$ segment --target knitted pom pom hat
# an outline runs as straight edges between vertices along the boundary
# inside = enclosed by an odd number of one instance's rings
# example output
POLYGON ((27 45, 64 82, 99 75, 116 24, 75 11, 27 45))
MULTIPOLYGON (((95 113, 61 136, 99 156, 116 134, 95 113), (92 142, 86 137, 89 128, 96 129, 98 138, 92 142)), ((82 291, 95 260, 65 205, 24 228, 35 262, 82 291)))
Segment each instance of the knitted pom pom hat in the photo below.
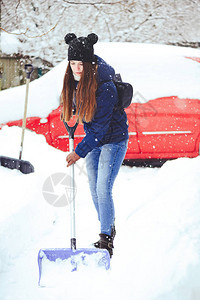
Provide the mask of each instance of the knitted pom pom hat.
POLYGON ((96 34, 92 33, 90 34, 86 37, 81 37, 77 38, 77 36, 73 33, 68 33, 65 37, 64 39, 66 44, 70 45, 69 46, 68 51, 68 60, 74 60, 86 62, 91 62, 95 61, 94 55, 94 51, 93 46, 98 40, 98 36, 96 34))

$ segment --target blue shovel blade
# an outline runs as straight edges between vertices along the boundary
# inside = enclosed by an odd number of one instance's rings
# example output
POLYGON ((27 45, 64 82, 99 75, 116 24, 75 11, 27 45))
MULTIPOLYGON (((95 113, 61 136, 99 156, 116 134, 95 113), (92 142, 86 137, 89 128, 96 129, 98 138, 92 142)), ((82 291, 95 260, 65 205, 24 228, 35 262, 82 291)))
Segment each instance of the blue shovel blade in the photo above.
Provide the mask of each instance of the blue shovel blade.
POLYGON ((39 277, 39 284, 41 287, 41 280, 45 266, 46 262, 52 262, 59 263, 63 261, 67 262, 66 267, 69 272, 77 271, 83 267, 89 267, 92 265, 96 267, 100 267, 108 270, 110 267, 110 257, 109 253, 106 249, 86 248, 79 248, 74 250, 67 248, 52 248, 48 249, 40 249, 38 255, 39 277))

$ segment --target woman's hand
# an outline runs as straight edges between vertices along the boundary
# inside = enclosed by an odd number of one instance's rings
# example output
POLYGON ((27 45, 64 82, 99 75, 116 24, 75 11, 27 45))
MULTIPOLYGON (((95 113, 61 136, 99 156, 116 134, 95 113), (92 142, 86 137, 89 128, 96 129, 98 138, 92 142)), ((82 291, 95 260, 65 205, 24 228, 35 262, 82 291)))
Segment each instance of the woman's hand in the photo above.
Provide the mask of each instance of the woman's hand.
POLYGON ((66 158, 67 164, 68 162, 67 167, 69 167, 70 166, 78 160, 80 159, 80 156, 74 152, 70 153, 66 158))

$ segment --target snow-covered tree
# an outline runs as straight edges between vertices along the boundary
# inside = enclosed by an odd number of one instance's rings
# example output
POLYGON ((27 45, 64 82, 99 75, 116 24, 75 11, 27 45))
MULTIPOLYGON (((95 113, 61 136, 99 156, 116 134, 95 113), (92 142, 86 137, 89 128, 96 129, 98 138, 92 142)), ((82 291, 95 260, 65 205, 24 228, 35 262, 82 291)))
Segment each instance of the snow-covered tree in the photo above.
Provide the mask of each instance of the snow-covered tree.
POLYGON ((116 0, 85 0, 81 1, 75 0, 20 0, 16 1, 10 0, 1 0, 1 7, 2 15, 1 19, 2 27, 6 32, 16 34, 21 43, 20 52, 41 57, 50 61, 55 64, 66 56, 66 46, 63 41, 65 34, 69 32, 75 32, 78 36, 85 35, 91 32, 98 34, 100 41, 129 42, 156 43, 166 43, 164 44, 191 42, 200 42, 200 23, 199 19, 200 11, 200 0, 171 0, 167 1, 161 0, 134 0, 136 1, 126 0, 122 1, 116 0))

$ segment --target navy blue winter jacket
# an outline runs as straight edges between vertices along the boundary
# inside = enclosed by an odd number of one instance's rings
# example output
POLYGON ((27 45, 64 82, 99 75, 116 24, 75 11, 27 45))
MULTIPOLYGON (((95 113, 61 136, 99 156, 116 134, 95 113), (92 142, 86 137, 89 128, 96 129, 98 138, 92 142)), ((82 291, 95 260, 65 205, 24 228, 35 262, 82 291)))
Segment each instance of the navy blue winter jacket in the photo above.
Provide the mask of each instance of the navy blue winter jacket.
POLYGON ((99 147, 105 144, 119 142, 128 139, 128 129, 127 118, 126 114, 124 110, 113 109, 118 102, 118 96, 116 88, 113 82, 111 81, 115 73, 114 69, 109 65, 102 59, 96 55, 98 67, 98 80, 99 86, 96 92, 96 97, 97 107, 93 118, 91 122, 83 122, 86 135, 80 143, 76 147, 75 151, 80 157, 84 157, 92 150, 96 147, 99 147))

